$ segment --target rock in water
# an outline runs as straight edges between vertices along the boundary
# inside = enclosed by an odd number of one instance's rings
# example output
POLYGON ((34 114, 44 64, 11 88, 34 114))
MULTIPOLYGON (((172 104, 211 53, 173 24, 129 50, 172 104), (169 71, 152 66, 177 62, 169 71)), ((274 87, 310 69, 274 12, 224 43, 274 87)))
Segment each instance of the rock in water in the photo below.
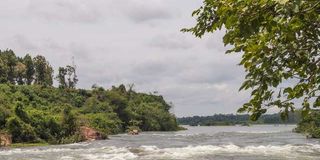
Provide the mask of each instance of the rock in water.
POLYGON ((101 133, 92 128, 84 126, 80 127, 80 130, 81 134, 83 137, 85 141, 99 140, 106 139, 106 137, 101 133))
POLYGON ((135 129, 131 130, 128 132, 128 134, 133 135, 138 135, 139 134, 139 130, 135 129))
POLYGON ((0 147, 6 147, 12 144, 12 136, 6 133, 1 133, 0 131, 0 147))

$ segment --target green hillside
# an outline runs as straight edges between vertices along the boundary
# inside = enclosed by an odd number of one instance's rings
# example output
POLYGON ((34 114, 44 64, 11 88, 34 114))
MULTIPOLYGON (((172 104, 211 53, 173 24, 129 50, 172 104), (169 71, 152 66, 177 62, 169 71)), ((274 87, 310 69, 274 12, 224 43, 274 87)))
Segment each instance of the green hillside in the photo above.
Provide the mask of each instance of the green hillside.
POLYGON ((56 144, 77 142, 82 140, 79 131, 80 126, 86 126, 91 127, 101 132, 105 135, 119 133, 123 132, 130 127, 138 127, 144 131, 168 131, 177 130, 177 125, 175 116, 169 112, 171 106, 159 95, 134 92, 132 85, 128 89, 123 85, 107 89, 94 85, 91 90, 80 89, 76 89, 77 79, 75 67, 69 66, 65 67, 60 67, 58 75, 54 78, 53 69, 43 56, 38 56, 34 58, 28 55, 24 58, 16 57, 12 50, 8 50, 0 53, 0 132, 6 132, 12 135, 13 142, 17 143, 26 142, 46 142, 56 144), (59 87, 52 87, 53 79, 57 79, 59 83, 59 87))

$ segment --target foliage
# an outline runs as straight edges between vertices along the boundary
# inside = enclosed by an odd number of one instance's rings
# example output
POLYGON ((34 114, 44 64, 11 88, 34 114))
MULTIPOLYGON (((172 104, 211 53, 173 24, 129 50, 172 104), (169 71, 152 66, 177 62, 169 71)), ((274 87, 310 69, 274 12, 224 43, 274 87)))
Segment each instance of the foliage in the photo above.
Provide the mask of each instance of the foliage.
POLYGON ((175 116, 169 112, 170 105, 166 103, 162 96, 140 93, 135 92, 131 84, 128 91, 124 85, 117 87, 113 86, 109 91, 94 84, 91 90, 79 89, 75 88, 78 81, 75 66, 60 67, 57 79, 60 84, 59 88, 52 87, 53 81, 53 70, 51 66, 44 56, 39 55, 33 58, 29 54, 22 58, 16 56, 12 50, 7 50, 0 53, 0 129, 8 132, 12 134, 13 142, 18 143, 33 143, 37 142, 54 144, 58 144, 78 142, 83 140, 83 136, 80 129, 81 126, 87 126, 101 132, 102 135, 115 134, 123 132, 131 125, 139 125, 143 131, 166 131, 178 129, 175 116))
POLYGON ((59 87, 62 88, 75 88, 78 81, 76 73, 76 69, 75 66, 71 66, 69 65, 65 67, 59 67, 59 72, 56 78, 57 79, 59 83, 59 87))
POLYGON ((52 86, 53 82, 52 78, 53 74, 53 70, 49 63, 46 61, 45 57, 39 55, 32 59, 32 58, 28 53, 24 58, 16 56, 14 52, 11 50, 6 50, 4 51, 0 51, 0 83, 7 83, 23 85, 24 84, 30 85, 34 83, 42 85, 52 86))
POLYGON ((196 37, 201 37, 205 34, 224 28, 226 32, 223 38, 224 44, 233 47, 226 53, 242 53, 242 59, 240 63, 245 69, 247 73, 246 78, 240 89, 251 89, 251 99, 238 110, 240 112, 248 112, 252 114, 251 119, 256 120, 271 107, 275 106, 281 109, 282 118, 286 118, 289 112, 295 109, 293 100, 297 99, 301 99, 303 108, 302 113, 304 116, 308 114, 311 107, 320 107, 320 101, 319 95, 320 85, 320 59, 319 55, 320 47, 320 1, 316 0, 223 0, 217 1, 213 0, 205 0, 202 6, 191 14, 197 18, 197 24, 193 27, 181 31, 193 33, 196 37))
POLYGON ((136 125, 144 131, 162 131, 177 130, 178 128, 175 117, 167 111, 167 105, 163 105, 163 99, 156 101, 159 98, 150 98, 156 96, 133 91, 130 100, 128 95, 128 91, 124 91, 120 94, 117 86, 110 90, 94 90, 72 89, 74 90, 49 87, 45 87, 37 85, 18 85, 0 84, 0 130, 6 130, 13 135, 14 142, 36 142, 43 141, 49 143, 70 143, 82 140, 79 130, 80 126, 86 126, 91 127, 105 134, 114 134, 124 132, 129 126, 136 125))
POLYGON ((299 122, 297 128, 294 130, 299 133, 304 133, 308 135, 309 137, 314 138, 320 138, 320 111, 318 110, 313 110, 310 114, 304 117, 303 118, 301 122, 299 122))
POLYGON ((33 127, 29 124, 25 123, 18 118, 16 117, 13 117, 9 118, 6 125, 9 132, 12 136, 13 142, 32 142, 36 140, 36 135, 33 127))
POLYGON ((118 118, 116 114, 112 113, 92 113, 86 115, 88 119, 90 126, 91 126, 100 131, 107 134, 114 134, 122 132, 122 121, 118 118))
POLYGON ((39 55, 34 58, 35 74, 35 83, 39 85, 52 86, 53 82, 53 70, 49 63, 44 56, 39 55))
POLYGON ((26 80, 25 80, 27 85, 31 85, 32 81, 33 83, 34 77, 35 72, 34 63, 31 56, 28 54, 23 58, 23 62, 26 67, 25 76, 26 80))
POLYGON ((76 119, 76 117, 73 112, 72 114, 72 110, 71 106, 68 106, 64 107, 62 115, 62 128, 64 132, 63 135, 67 137, 75 134, 78 130, 78 125, 76 119))
POLYGON ((298 112, 294 113, 290 113, 287 120, 282 120, 279 115, 280 114, 269 114, 263 115, 256 121, 250 121, 250 116, 247 114, 238 115, 230 114, 218 114, 211 116, 198 116, 188 117, 178 118, 177 120, 179 124, 185 125, 198 126, 198 125, 203 126, 207 126, 234 125, 239 124, 241 125, 250 123, 257 124, 295 124, 299 122, 300 121, 300 117, 298 112))

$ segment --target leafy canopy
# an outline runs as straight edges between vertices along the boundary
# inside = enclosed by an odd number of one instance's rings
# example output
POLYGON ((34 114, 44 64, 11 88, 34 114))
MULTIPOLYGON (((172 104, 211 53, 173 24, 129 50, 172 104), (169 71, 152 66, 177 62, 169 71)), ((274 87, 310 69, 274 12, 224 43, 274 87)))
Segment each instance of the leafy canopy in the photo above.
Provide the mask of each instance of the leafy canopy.
POLYGON ((197 23, 194 27, 187 29, 182 29, 183 32, 192 32, 196 37, 201 37, 205 34, 224 28, 226 32, 223 38, 224 45, 230 45, 233 47, 226 53, 242 53, 242 59, 239 65, 243 65, 247 74, 240 90, 251 90, 251 99, 241 107, 238 111, 252 113, 251 119, 255 120, 270 108, 275 106, 281 109, 282 118, 286 118, 289 112, 295 109, 293 100, 297 99, 302 101, 302 114, 307 115, 312 107, 320 107, 320 101, 319 93, 320 87, 320 57, 319 53, 320 45, 320 0, 204 0, 203 6, 193 12, 192 16, 196 17, 197 23))

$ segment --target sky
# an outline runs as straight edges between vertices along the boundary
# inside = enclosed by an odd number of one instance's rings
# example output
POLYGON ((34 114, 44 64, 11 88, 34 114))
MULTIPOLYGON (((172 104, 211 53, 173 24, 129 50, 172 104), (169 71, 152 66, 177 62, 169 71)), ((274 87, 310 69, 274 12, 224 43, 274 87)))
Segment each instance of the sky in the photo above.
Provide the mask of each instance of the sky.
POLYGON ((11 49, 19 56, 23 56, 28 53, 34 56, 39 54, 45 56, 50 63, 56 70, 60 66, 65 66, 72 63, 72 57, 74 57, 79 80, 78 88, 90 88, 94 83, 109 89, 112 85, 127 84, 135 84, 135 91, 162 94, 166 100, 173 103, 172 112, 178 116, 209 115, 220 113, 234 113, 249 97, 248 92, 238 92, 245 75, 243 68, 237 65, 240 61, 241 54, 225 54, 226 48, 222 42, 224 31, 218 31, 212 34, 208 34, 200 40, 189 33, 181 33, 180 29, 193 26, 196 22, 191 16, 192 11, 201 6, 202 0, 88 0, 1 0, 0 11, 0 50, 11 49))

